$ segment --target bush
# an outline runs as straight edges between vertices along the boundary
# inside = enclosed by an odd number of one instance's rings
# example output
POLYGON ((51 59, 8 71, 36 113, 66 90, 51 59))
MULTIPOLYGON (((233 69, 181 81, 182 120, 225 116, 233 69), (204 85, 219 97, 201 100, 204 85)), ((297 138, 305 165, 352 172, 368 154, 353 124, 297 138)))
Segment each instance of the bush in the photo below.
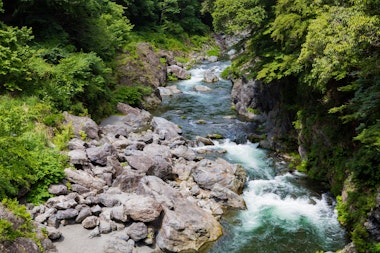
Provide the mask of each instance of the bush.
POLYGON ((11 98, 6 95, 0 98, 0 175, 0 198, 13 197, 20 196, 20 192, 29 192, 29 200, 35 203, 40 201, 48 197, 47 188, 50 184, 59 182, 64 176, 63 169, 67 162, 66 158, 54 150, 49 145, 48 130, 46 126, 42 123, 46 117, 51 115, 51 108, 45 104, 40 103, 36 98, 18 99, 11 98))

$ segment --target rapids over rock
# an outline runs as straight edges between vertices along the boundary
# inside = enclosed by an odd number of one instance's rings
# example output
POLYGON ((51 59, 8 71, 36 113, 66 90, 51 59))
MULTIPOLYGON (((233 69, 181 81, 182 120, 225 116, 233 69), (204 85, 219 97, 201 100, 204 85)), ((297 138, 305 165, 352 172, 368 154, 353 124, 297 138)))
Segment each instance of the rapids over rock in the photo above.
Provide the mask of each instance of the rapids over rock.
POLYGON ((203 252, 217 253, 228 252, 244 253, 263 252, 267 253, 278 252, 298 252, 313 253, 317 251, 335 251, 345 246, 346 242, 345 232, 337 220, 337 215, 334 209, 335 199, 316 182, 309 180, 304 174, 296 172, 289 172, 286 162, 271 157, 270 152, 259 148, 257 143, 250 143, 246 138, 259 127, 257 123, 243 120, 239 118, 231 107, 231 81, 224 80, 219 76, 222 70, 228 66, 229 62, 207 62, 196 67, 191 70, 191 79, 175 82, 176 87, 181 91, 173 95, 164 97, 162 106, 157 110, 156 114, 180 125, 185 136, 190 139, 196 136, 214 136, 223 137, 223 140, 214 140, 215 145, 198 148, 203 149, 207 156, 222 157, 232 163, 240 163, 248 173, 248 179, 242 195, 246 203, 247 210, 232 211, 223 216, 222 221, 224 235, 216 242, 205 248, 203 252), (219 81, 207 84, 203 79, 205 71, 211 71, 219 77, 219 81), (199 89, 201 85, 208 89, 199 89))

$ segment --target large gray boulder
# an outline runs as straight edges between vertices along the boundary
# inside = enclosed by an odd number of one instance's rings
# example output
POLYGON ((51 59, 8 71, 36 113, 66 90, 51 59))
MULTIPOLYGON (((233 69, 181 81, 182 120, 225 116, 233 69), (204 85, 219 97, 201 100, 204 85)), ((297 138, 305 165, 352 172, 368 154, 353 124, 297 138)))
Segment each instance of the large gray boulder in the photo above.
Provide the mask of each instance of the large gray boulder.
POLYGON ((85 137, 98 140, 99 138, 99 127, 91 118, 87 117, 81 117, 72 115, 66 112, 63 113, 65 120, 66 124, 70 124, 73 128, 74 134, 77 138, 81 138, 85 137))
POLYGON ((204 72, 203 81, 209 83, 213 83, 219 81, 219 79, 214 72, 214 70, 207 70, 204 72))
POLYGON ((246 209, 246 205, 244 200, 241 196, 229 189, 221 186, 222 185, 216 184, 213 188, 210 194, 210 198, 216 199, 215 200, 219 203, 221 203, 224 207, 228 208, 239 209, 243 210, 246 209))
POLYGON ((142 222, 136 222, 138 223, 133 223, 128 227, 125 230, 127 235, 136 242, 146 238, 148 234, 148 229, 146 225, 142 222))
POLYGON ((160 215, 162 211, 162 206, 153 198, 149 196, 131 194, 124 200, 123 205, 124 213, 130 216, 133 220, 137 221, 146 222, 150 222, 156 220, 160 215))
POLYGON ((167 67, 167 73, 173 75, 179 79, 185 80, 190 78, 191 76, 186 70, 181 67, 177 65, 171 65, 167 67))
POLYGON ((151 124, 153 128, 155 133, 159 135, 161 139, 168 140, 175 138, 182 134, 182 130, 175 124, 161 117, 153 117, 151 124))
POLYGON ((212 190, 215 184, 218 184, 235 192, 236 193, 241 193, 243 189, 244 185, 246 181, 246 174, 243 168, 239 165, 235 164, 231 164, 219 157, 216 161, 205 159, 199 162, 197 167, 194 170, 192 174, 194 181, 201 187, 208 190, 212 190))
POLYGON ((72 150, 68 152, 68 155, 70 159, 70 164, 75 165, 88 165, 89 161, 88 160, 87 154, 86 154, 85 150, 72 150))
POLYGON ((103 179, 97 178, 94 177, 87 172, 82 170, 75 170, 70 168, 66 168, 64 171, 67 179, 71 182, 78 184, 85 187, 89 189, 101 190, 106 184, 106 183, 103 179))
POLYGON ((97 164, 103 166, 107 165, 107 158, 111 156, 116 155, 117 152, 115 147, 108 143, 105 144, 99 147, 93 147, 86 149, 86 152, 89 159, 92 163, 97 164))
POLYGON ((111 116, 100 123, 100 126, 103 133, 111 135, 121 135, 127 137, 129 133, 136 132, 140 132, 149 129, 152 116, 149 112, 141 109, 134 108, 130 106, 125 104, 119 103, 118 108, 124 115, 120 116, 116 115, 111 116))
POLYGON ((138 192, 148 195, 154 198, 157 202, 161 204, 164 210, 163 219, 156 238, 157 245, 164 251, 174 252, 189 251, 198 251, 204 244, 215 240, 222 234, 222 230, 221 226, 216 219, 211 213, 204 210, 181 195, 179 191, 175 190, 159 178, 152 176, 146 176, 141 180, 138 192))

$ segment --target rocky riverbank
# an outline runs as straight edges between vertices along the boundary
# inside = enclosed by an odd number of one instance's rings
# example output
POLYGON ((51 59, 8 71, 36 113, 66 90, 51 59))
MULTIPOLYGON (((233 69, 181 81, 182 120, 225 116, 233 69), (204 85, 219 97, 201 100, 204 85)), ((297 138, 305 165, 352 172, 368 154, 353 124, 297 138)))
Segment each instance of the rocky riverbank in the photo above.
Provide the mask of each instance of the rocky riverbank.
POLYGON ((153 116, 147 111, 134 108, 124 104, 119 104, 118 108, 123 115, 110 117, 102 122, 99 126, 89 118, 65 114, 67 123, 72 124, 76 137, 69 142, 70 168, 65 169, 66 179, 60 184, 50 186, 49 191, 56 196, 50 199, 43 205, 33 207, 30 211, 35 221, 45 228, 50 239, 56 242, 57 249, 52 248, 50 252, 66 252, 67 247, 78 244, 78 253, 94 252, 92 248, 80 246, 82 241, 99 246, 97 252, 172 252, 197 251, 208 242, 216 240, 223 232, 218 220, 226 208, 245 209, 245 202, 240 196, 246 180, 246 173, 240 165, 231 164, 220 158, 216 160, 203 159, 193 148, 212 143, 207 139, 200 137, 193 141, 182 138, 180 127, 162 118, 153 116), (71 225, 77 237, 69 238, 71 225))

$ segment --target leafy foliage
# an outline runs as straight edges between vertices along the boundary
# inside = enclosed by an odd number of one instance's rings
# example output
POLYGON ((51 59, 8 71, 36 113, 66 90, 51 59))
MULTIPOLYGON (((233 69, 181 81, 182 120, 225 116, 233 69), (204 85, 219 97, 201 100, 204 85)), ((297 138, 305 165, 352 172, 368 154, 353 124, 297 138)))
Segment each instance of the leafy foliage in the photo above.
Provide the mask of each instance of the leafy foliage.
POLYGON ((48 196, 47 187, 52 183, 56 183, 63 178, 63 169, 66 163, 66 158, 55 151, 48 146, 47 129, 45 129, 41 123, 44 117, 51 114, 51 109, 45 104, 41 104, 34 98, 27 99, 26 101, 13 99, 7 96, 0 97, 0 113, 1 117, 0 124, 0 175, 0 198, 2 199, 8 196, 13 197, 18 196, 21 189, 23 193, 29 191, 30 201, 37 202, 48 196))

